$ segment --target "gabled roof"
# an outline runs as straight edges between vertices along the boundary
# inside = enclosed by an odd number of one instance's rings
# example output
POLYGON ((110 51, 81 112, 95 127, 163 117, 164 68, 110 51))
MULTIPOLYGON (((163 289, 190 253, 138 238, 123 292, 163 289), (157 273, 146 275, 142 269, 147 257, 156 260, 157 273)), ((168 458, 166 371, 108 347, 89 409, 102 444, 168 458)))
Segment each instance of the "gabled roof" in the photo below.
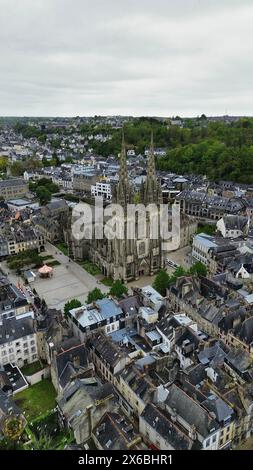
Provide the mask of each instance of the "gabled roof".
POLYGON ((169 393, 167 397, 165 402, 170 411, 174 410, 186 423, 191 426, 195 426, 196 430, 201 436, 205 437, 217 430, 219 426, 217 422, 204 408, 185 392, 179 387, 175 384, 172 384, 168 389, 169 393))
MULTIPOLYGON (((95 428, 93 434, 100 445, 104 450, 122 450, 131 448, 132 450, 138 449, 137 441, 138 442, 138 436, 132 424, 124 415, 118 413, 106 412, 95 428)), ((141 441, 140 437, 139 441, 141 441)))
POLYGON ((193 445, 193 441, 189 438, 187 434, 183 433, 176 424, 172 422, 169 416, 163 411, 156 407, 153 403, 147 404, 140 417, 140 419, 144 419, 155 431, 158 434, 165 440, 168 442, 172 449, 177 450, 190 450, 193 445))

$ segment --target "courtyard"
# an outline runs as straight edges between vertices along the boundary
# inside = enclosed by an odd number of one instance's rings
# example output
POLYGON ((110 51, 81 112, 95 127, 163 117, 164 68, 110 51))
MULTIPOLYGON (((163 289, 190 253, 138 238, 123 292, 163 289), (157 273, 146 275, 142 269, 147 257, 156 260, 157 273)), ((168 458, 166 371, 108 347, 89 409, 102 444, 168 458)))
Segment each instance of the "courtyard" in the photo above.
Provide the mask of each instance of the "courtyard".
POLYGON ((15 402, 23 412, 26 418, 29 422, 38 417, 48 413, 55 408, 56 403, 55 399, 56 397, 56 393, 51 381, 46 378, 38 383, 15 395, 14 398, 15 402))
MULTIPOLYGON (((53 276, 49 278, 40 278, 35 269, 36 277, 35 281, 30 284, 30 289, 35 289, 40 298, 45 300, 49 308, 63 309, 66 303, 74 298, 78 299, 83 303, 86 299, 89 292, 97 286, 104 293, 109 292, 109 287, 102 284, 99 280, 100 276, 96 277, 85 270, 84 267, 73 261, 69 261, 69 258, 58 248, 47 242, 46 250, 43 254, 44 263, 50 265, 53 269, 53 276)), ((20 285, 24 288, 24 280, 8 267, 6 260, 0 264, 4 272, 9 275, 9 279, 16 285, 20 285)), ((27 292, 28 296, 29 299, 29 292, 27 292)))

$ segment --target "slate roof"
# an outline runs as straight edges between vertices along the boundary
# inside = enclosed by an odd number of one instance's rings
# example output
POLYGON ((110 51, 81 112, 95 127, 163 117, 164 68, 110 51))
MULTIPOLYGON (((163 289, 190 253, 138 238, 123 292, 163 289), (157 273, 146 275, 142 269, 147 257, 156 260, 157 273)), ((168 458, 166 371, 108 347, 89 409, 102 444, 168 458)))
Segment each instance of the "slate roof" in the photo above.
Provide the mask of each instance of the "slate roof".
POLYGON ((226 404, 226 402, 217 396, 215 395, 211 395, 207 400, 202 403, 202 405, 206 407, 209 411, 214 413, 219 424, 220 423, 221 424, 233 415, 233 410, 230 406, 226 404))
POLYGON ((60 353, 56 357, 56 365, 58 374, 59 382, 63 388, 69 381, 72 375, 81 367, 85 368, 88 366, 87 353, 85 346, 82 344, 80 344, 60 353))
POLYGON ((0 180, 0 191, 2 188, 6 188, 15 186, 22 186, 27 185, 26 181, 20 178, 14 179, 15 178, 10 178, 12 179, 0 180))
MULTIPOLYGON (((0 415, 2 414, 5 416, 9 414, 11 409, 16 416, 22 415, 21 414, 22 412, 12 399, 8 396, 9 395, 1 390, 0 391, 0 415)), ((1 429, 1 421, 0 423, 0 431, 1 429)))
POLYGON ((146 406, 141 415, 141 418, 145 420, 163 439, 167 441, 170 446, 175 450, 190 450, 193 445, 193 441, 184 433, 182 432, 176 424, 172 422, 168 415, 165 414, 165 412, 156 407, 153 403, 146 404, 146 406))
POLYGON ((223 347, 222 348, 220 344, 221 343, 217 342, 215 344, 209 347, 205 347, 202 351, 199 352, 198 356, 199 362, 205 365, 209 365, 213 367, 217 367, 218 365, 222 365, 227 354, 223 347))
POLYGON ((130 445, 135 441, 138 436, 133 426, 129 420, 124 416, 117 413, 106 412, 92 432, 99 443, 101 447, 105 450, 123 450, 131 448, 133 450, 138 449, 138 445, 130 445))
POLYGON ((119 374, 122 378, 142 401, 147 402, 151 401, 154 392, 156 388, 151 378, 147 374, 143 374, 142 370, 134 366, 128 366, 119 374))
POLYGON ((117 364, 125 355, 123 351, 113 342, 111 338, 102 334, 98 334, 98 335, 92 338, 88 343, 90 348, 94 350, 96 354, 100 357, 102 361, 110 365, 111 368, 114 368, 117 364))
POLYGON ((251 344, 253 341, 253 317, 250 317, 244 321, 241 327, 239 335, 240 339, 246 343, 247 344, 251 344))
POLYGON ((10 283, 10 282, 7 277, 3 276, 0 275, 0 312, 3 311, 7 311, 7 308, 13 309, 15 307, 27 305, 27 300, 25 296, 17 287, 10 283))
POLYGON ((131 296, 126 298, 119 301, 119 305, 125 314, 128 313, 129 315, 133 315, 138 314, 139 309, 142 305, 142 304, 138 295, 134 295, 136 296, 131 296))
POLYGON ((18 339, 32 334, 35 332, 33 324, 33 320, 31 317, 19 318, 14 317, 10 318, 2 318, 2 325, 0 329, 0 344, 8 343, 18 339))
POLYGON ((248 218, 243 216, 235 215, 224 215, 223 218, 224 223, 227 230, 239 230, 243 231, 243 230, 248 223, 248 218))
POLYGON ((169 393, 165 401, 167 408, 168 406, 170 411, 175 410, 178 415, 191 426, 194 425, 198 433, 204 437, 208 436, 211 433, 218 429, 218 424, 203 407, 192 398, 179 387, 175 384, 172 384, 168 389, 169 393))

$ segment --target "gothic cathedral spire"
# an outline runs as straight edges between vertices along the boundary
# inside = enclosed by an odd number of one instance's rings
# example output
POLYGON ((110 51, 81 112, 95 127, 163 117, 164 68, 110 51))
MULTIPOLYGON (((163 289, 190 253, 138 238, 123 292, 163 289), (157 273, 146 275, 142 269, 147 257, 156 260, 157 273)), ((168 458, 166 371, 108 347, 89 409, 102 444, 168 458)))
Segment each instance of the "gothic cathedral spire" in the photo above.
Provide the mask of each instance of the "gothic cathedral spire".
POLYGON ((162 202, 161 189, 160 184, 157 180, 155 166, 154 145, 153 132, 152 130, 151 135, 151 141, 149 154, 148 158, 147 169, 147 173, 145 186, 145 190, 144 203, 146 204, 153 203, 157 204, 162 202))
POLYGON ((148 159, 147 170, 147 181, 151 179, 152 181, 156 181, 155 165, 154 148, 153 129, 151 132, 151 139, 150 150, 148 159))
POLYGON ((129 183, 128 182, 127 163, 126 158, 126 149, 125 145, 124 128, 122 131, 122 143, 120 157, 120 161, 119 178, 119 182, 121 182, 123 184, 129 183))
POLYGON ((126 151, 124 133, 124 128, 122 131, 122 142, 119 166, 120 164, 119 173, 119 181, 117 185, 116 192, 116 202, 126 208, 127 203, 130 203, 132 199, 132 189, 129 183, 127 167, 126 151))

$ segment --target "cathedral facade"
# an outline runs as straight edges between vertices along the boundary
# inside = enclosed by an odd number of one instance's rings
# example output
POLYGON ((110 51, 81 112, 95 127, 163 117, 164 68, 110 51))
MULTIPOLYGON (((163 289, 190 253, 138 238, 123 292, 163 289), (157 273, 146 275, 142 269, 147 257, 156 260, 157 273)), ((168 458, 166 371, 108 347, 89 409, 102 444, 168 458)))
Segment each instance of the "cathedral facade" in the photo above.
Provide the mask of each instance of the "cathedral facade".
POLYGON ((106 238, 91 241, 88 251, 89 260, 99 266, 103 274, 114 279, 120 279, 126 282, 137 279, 141 276, 151 276, 160 270, 164 265, 164 257, 162 249, 162 243, 159 226, 160 222, 159 212, 162 201, 162 193, 160 184, 156 177, 153 141, 153 135, 151 138, 151 145, 147 165, 147 175, 145 183, 143 183, 137 196, 138 202, 146 208, 149 207, 145 214, 145 233, 143 234, 138 232, 138 211, 132 216, 132 220, 129 220, 128 211, 129 204, 135 204, 136 196, 129 181, 127 167, 125 142, 123 133, 120 161, 119 180, 114 190, 112 202, 121 206, 123 210, 121 217, 121 222, 124 232, 124 236, 119 238, 116 237, 110 240, 106 238), (157 237, 151 236, 151 221, 156 217, 157 227, 157 237), (128 223, 135 225, 135 237, 129 238, 128 223))

